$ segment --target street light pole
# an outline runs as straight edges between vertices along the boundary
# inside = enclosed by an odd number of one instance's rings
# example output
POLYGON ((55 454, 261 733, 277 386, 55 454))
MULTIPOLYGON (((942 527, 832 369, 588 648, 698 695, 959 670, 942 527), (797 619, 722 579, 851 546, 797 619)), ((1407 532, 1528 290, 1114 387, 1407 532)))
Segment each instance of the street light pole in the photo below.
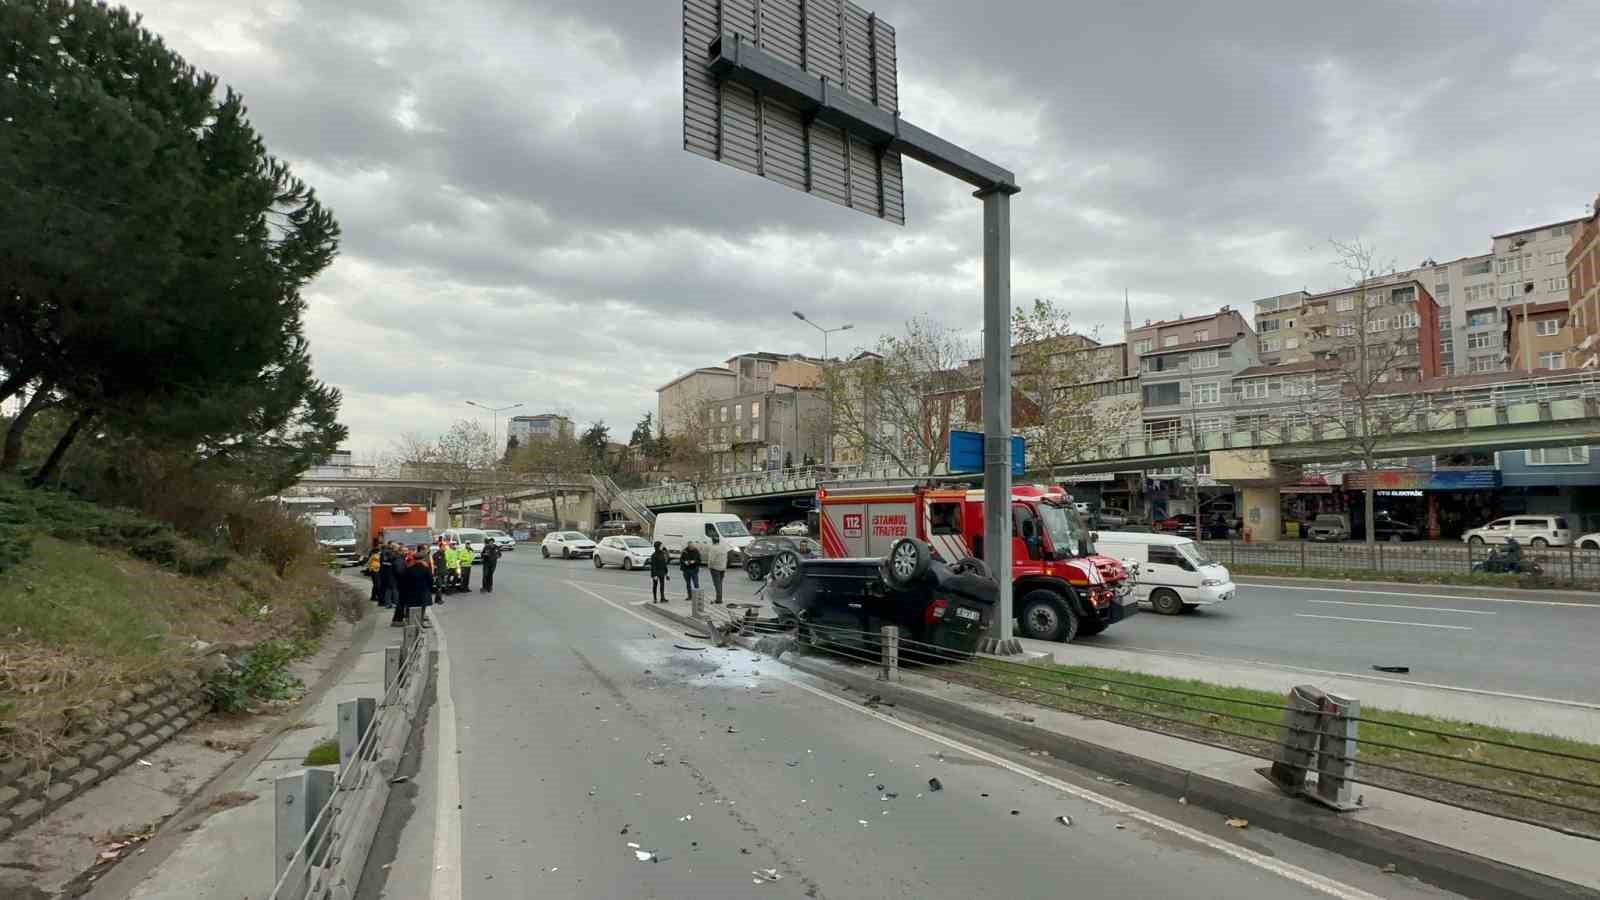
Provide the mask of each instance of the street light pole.
POLYGON ((521 407, 525 404, 520 402, 498 407, 493 407, 471 400, 466 400, 466 404, 492 413, 492 443, 497 461, 503 455, 498 443, 498 416, 502 412, 521 407))
MULTIPOLYGON (((831 467, 833 459, 832 451, 834 432, 834 407, 832 389, 832 380, 830 376, 826 385, 828 409, 828 433, 824 448, 824 467, 831 467)), ((824 366, 829 362, 828 338, 831 333, 846 331, 854 328, 851 322, 834 328, 826 328, 809 319, 801 311, 793 311, 793 316, 821 332, 824 339, 824 366)), ((795 439, 798 441, 798 432, 795 439)))

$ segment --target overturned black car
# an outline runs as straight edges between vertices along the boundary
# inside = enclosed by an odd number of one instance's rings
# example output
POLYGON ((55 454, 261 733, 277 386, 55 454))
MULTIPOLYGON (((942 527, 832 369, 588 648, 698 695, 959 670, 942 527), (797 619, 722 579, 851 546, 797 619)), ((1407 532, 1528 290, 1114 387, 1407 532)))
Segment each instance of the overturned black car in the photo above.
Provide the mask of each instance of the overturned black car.
POLYGON ((782 627, 796 628, 801 642, 847 655, 876 661, 880 655, 882 626, 892 625, 899 628, 901 657, 925 662, 970 659, 995 619, 1000 587, 982 561, 968 557, 950 564, 934 559, 928 545, 911 537, 896 540, 882 558, 802 559, 791 551, 780 551, 772 560, 766 593, 782 627))
POLYGON ((792 551, 794 560, 818 558, 822 555, 820 544, 810 538, 786 536, 765 536, 755 540, 745 548, 745 569, 748 576, 752 581, 758 581, 767 577, 777 557, 785 551, 792 551))

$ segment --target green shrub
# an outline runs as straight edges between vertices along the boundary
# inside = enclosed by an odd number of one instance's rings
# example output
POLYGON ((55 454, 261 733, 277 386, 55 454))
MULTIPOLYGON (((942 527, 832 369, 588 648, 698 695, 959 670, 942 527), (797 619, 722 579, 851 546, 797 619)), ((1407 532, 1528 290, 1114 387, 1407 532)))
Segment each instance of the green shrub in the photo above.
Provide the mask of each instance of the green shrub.
POLYGON ((293 698, 303 683, 287 671, 288 664, 314 650, 316 644, 302 640, 269 640, 258 644, 241 658, 229 660, 225 668, 212 678, 206 687, 216 709, 223 712, 236 713, 247 711, 255 700, 284 700, 293 698))

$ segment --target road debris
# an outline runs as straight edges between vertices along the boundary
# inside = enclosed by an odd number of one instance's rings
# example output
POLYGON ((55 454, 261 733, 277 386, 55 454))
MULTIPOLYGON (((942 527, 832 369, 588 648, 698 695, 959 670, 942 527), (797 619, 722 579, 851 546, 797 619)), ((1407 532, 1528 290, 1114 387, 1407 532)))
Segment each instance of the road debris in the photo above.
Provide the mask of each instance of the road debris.
POLYGON ((1110 784, 1114 786, 1129 786, 1129 782, 1107 776, 1097 776, 1097 781, 1110 784))
POLYGON ((673 646, 677 649, 689 651, 702 651, 708 648, 702 646, 682 645, 674 642, 673 646))
POLYGON ((629 834, 631 828, 631 824, 626 824, 619 830, 619 835, 625 835, 629 834))
POLYGON ((942 782, 936 777, 929 779, 928 784, 931 791, 940 791, 943 789, 942 782))
POLYGON ((410 776, 398 776, 389 780, 389 784, 393 785, 398 784, 402 784, 410 781, 410 776))
POLYGON ((1117 830, 1125 830, 1126 826, 1122 823, 1116 823, 1113 827, 1117 830))
POLYGON ((1411 671, 1409 666, 1395 665, 1373 665, 1372 668, 1377 671, 1389 673, 1405 674, 1411 671))
POLYGON ((1016 816, 1020 814, 1020 810, 1016 809, 1010 810, 1010 815, 1016 816))
POLYGON ((859 819, 858 824, 864 827, 868 827, 869 825, 868 821, 864 819, 859 819))
POLYGON ((738 728, 732 724, 727 727, 727 733, 732 734, 738 733, 738 728))
POLYGON ((787 760, 785 764, 789 767, 796 767, 800 765, 799 760, 787 760))
POLYGON ((1072 827, 1073 821, 1070 816, 1062 814, 1064 815, 1058 815, 1055 820, 1059 824, 1068 827, 1072 827))
POLYGON ((1380 868, 1380 872, 1387 874, 1393 874, 1397 872, 1397 865, 1393 863, 1388 863, 1380 868))
POLYGON ((139 765, 149 767, 153 766, 153 763, 152 763, 146 759, 141 759, 137 760, 139 765))
POLYGON ((1249 827, 1249 820, 1235 817, 1231 817, 1225 820, 1225 824, 1232 828, 1241 829, 1245 829, 1249 827))
POLYGON ((1187 800, 1185 796, 1180 796, 1177 802, 1181 805, 1187 805, 1187 800))
POLYGON ((1024 723, 1032 723, 1036 721, 1035 717, 1017 712, 1008 712, 1004 714, 1007 718, 1011 718, 1024 723))

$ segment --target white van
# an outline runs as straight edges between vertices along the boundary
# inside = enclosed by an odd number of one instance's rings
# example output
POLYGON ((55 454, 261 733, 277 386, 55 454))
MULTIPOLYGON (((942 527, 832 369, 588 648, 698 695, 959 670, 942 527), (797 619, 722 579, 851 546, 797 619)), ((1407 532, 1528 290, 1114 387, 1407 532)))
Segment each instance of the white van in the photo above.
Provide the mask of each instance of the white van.
POLYGON ((441 534, 452 546, 460 546, 464 545, 470 549, 474 555, 474 564, 481 562, 485 543, 488 539, 487 534, 482 530, 470 528, 451 528, 441 534))
POLYGON ((1236 589, 1226 568, 1215 561, 1193 539, 1167 534, 1101 531, 1095 542, 1097 553, 1139 566, 1134 594, 1136 599, 1147 602, 1159 613, 1173 615, 1199 606, 1218 605, 1232 598, 1236 589))
POLYGON ((691 540, 700 543, 703 558, 710 546, 712 534, 717 535, 720 541, 728 546, 730 566, 743 565, 746 548, 754 541, 739 516, 729 513, 688 513, 669 512, 657 514, 654 526, 653 540, 660 542, 674 559, 691 540))

